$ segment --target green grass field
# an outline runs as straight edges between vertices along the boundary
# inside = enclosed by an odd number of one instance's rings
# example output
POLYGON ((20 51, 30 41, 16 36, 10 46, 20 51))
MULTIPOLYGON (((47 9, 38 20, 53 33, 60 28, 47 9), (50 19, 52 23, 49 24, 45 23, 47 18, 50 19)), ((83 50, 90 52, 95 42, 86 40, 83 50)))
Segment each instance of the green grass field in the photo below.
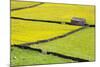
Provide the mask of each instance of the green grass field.
POLYGON ((47 55, 40 53, 39 52, 26 49, 22 49, 15 47, 11 47, 11 66, 16 66, 23 65, 21 66, 26 65, 31 65, 44 64, 48 64, 61 63, 74 62, 76 62, 68 59, 66 59, 60 58, 56 56, 51 55, 47 55))
POLYGON ((61 4, 56 4, 47 3, 43 4, 39 6, 31 8, 21 10, 15 11, 11 13, 11 16, 16 17, 26 18, 30 19, 34 19, 49 20, 56 21, 67 22, 65 21, 70 22, 71 18, 74 17, 78 17, 85 18, 87 20, 87 24, 94 24, 95 22, 95 18, 94 20, 95 16, 95 7, 93 6, 89 6, 79 5, 75 5, 61 4))
POLYGON ((11 1, 11 9, 21 8, 30 6, 35 5, 40 3, 38 2, 31 2, 19 1, 11 1))
POLYGON ((61 24, 55 24, 57 23, 53 24, 55 23, 42 22, 32 21, 18 20, 12 19, 11 22, 12 20, 11 27, 12 25, 11 31, 12 29, 12 34, 11 41, 12 45, 17 44, 25 43, 38 41, 39 40, 45 40, 55 37, 62 35, 65 33, 66 33, 70 32, 79 28, 81 28, 81 26, 76 26, 61 24))
POLYGON ((77 57, 85 59, 92 61, 94 61, 95 57, 94 59, 94 47, 95 49, 94 44, 94 38, 95 40, 94 35, 94 28, 87 28, 83 30, 80 30, 80 31, 68 36, 61 39, 54 40, 54 41, 41 44, 36 45, 32 45, 29 47, 38 48, 39 48, 43 50, 48 51, 60 53, 65 55, 77 57))
MULTIPOLYGON (((14 45, 18 45, 17 46, 24 43, 35 42, 42 40, 45 40, 62 35, 63 35, 66 33, 68 33, 81 28, 84 26, 79 26, 64 24, 51 23, 40 21, 33 21, 18 19, 11 18, 11 66, 29 65, 48 64, 62 63, 77 62, 75 61, 74 61, 49 54, 45 54, 32 50, 19 48, 17 47, 13 47, 14 45)), ((94 61, 95 59, 95 27, 87 27, 86 25, 86 28, 82 29, 71 34, 62 38, 59 38, 48 42, 36 44, 26 45, 31 48, 41 49, 42 51, 46 51, 58 53, 66 56, 70 56, 72 57, 79 58, 91 61, 94 61)), ((11 13, 11 17, 16 17, 28 19, 48 20, 51 21, 69 22, 70 23, 71 18, 74 17, 85 18, 87 22, 86 23, 91 25, 95 25, 95 6, 91 5, 85 5, 59 4, 49 3, 45 3, 34 7, 17 10, 12 11, 11 13)), ((21 8, 30 6, 35 5, 40 3, 38 2, 27 2, 11 1, 11 9, 21 8)))

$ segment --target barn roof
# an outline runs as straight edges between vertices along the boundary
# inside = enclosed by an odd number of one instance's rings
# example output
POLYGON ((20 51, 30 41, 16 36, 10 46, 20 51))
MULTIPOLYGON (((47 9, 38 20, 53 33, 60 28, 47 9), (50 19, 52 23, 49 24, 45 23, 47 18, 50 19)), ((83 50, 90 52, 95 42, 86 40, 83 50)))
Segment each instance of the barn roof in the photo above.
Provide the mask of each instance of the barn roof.
POLYGON ((72 20, 79 21, 86 21, 84 18, 72 17, 72 20))

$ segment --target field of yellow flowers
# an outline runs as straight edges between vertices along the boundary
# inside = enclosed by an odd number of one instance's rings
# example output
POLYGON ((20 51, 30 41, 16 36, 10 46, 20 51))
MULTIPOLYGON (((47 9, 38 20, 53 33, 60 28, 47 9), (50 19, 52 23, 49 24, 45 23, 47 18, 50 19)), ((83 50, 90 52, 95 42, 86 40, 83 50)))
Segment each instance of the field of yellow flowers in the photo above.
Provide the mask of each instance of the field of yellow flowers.
POLYGON ((80 26, 72 25, 70 23, 72 17, 86 18, 86 24, 91 25, 95 25, 95 6, 91 5, 84 5, 66 4, 47 3, 33 2, 25 2, 21 1, 21 2, 12 0, 14 1, 11 1, 11 66, 21 66, 28 65, 47 64, 64 63, 81 62, 90 61, 94 61, 95 59, 95 27, 84 26, 80 26), (59 23, 60 22, 62 23, 59 23))

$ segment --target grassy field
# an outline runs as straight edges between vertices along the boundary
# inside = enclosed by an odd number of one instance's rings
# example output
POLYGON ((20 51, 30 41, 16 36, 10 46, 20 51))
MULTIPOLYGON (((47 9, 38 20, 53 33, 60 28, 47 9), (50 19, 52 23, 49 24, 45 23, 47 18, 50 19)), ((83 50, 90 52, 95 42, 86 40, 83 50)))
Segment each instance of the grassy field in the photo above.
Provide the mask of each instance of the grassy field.
POLYGON ((12 12, 11 16, 15 17, 19 17, 33 19, 49 20, 56 21, 66 22, 70 22, 71 18, 74 17, 78 17, 85 18, 87 22, 87 24, 94 24, 95 22, 95 18, 94 20, 95 16, 95 6, 91 6, 81 5, 74 5, 62 4, 58 4, 46 3, 44 4, 43 4, 39 6, 33 8, 23 9, 25 10, 20 10, 12 12))
POLYGON ((92 61, 95 59, 94 56, 94 47, 95 49, 94 44, 94 38, 95 40, 94 35, 94 28, 86 28, 88 29, 80 30, 80 31, 66 37, 61 39, 54 40, 54 41, 41 44, 36 45, 32 45, 29 47, 38 48, 39 48, 43 50, 48 51, 60 53, 65 55, 77 57, 85 59, 92 61))
MULTIPOLYGON (((50 55, 45 54, 32 50, 13 47, 14 45, 18 45, 17 46, 24 43, 35 42, 42 40, 48 40, 48 39, 63 35, 65 34, 76 30, 82 28, 82 26, 79 26, 64 24, 51 23, 40 21, 32 21, 19 19, 15 19, 11 18, 11 66, 28 65, 46 64, 50 64, 61 63, 76 62, 71 60, 55 56, 50 54, 50 55)), ((27 45, 29 47, 44 50, 41 52, 46 51, 53 52, 68 56, 84 59, 91 61, 94 61, 95 59, 95 28, 93 27, 87 27, 83 29, 82 29, 62 38, 59 38, 52 41, 50 41, 43 43, 27 45)), ((91 5, 92 6, 87 5, 61 4, 47 3, 45 3, 38 6, 29 8, 28 8, 17 10, 11 12, 11 17, 18 17, 28 19, 48 20, 51 21, 69 22, 70 23, 71 18, 74 17, 85 18, 87 22, 87 24, 90 24, 95 25, 95 6, 91 5)), ((35 5, 40 3, 38 2, 27 2, 11 1, 11 9, 21 8, 30 6, 35 5)))
POLYGON ((51 55, 47 55, 40 53, 39 52, 26 49, 22 49, 15 47, 11 47, 11 66, 15 66, 26 65, 30 65, 43 64, 48 64, 61 63, 74 62, 76 62, 68 59, 64 59, 56 56, 51 55))
POLYGON ((11 20, 12 24, 11 22, 12 29, 11 27, 12 32, 11 35, 12 33, 11 41, 12 45, 17 44, 25 43, 30 42, 34 42, 40 40, 44 40, 58 36, 63 35, 65 33, 66 33, 70 32, 79 28, 81 28, 81 26, 74 26, 70 25, 58 24, 54 23, 56 24, 52 23, 44 22, 31 21, 17 20, 13 19, 11 20))
POLYGON ((38 2, 31 2, 19 1, 11 1, 11 9, 21 8, 30 6, 35 5, 40 3, 38 2))

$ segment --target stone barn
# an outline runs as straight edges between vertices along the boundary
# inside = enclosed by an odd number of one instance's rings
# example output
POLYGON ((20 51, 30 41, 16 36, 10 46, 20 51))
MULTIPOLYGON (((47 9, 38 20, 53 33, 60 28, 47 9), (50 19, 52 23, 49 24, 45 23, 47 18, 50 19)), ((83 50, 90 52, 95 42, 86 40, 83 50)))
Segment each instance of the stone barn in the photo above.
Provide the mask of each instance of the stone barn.
POLYGON ((74 17, 71 19, 71 23, 72 25, 85 26, 86 22, 87 21, 83 18, 74 17))

